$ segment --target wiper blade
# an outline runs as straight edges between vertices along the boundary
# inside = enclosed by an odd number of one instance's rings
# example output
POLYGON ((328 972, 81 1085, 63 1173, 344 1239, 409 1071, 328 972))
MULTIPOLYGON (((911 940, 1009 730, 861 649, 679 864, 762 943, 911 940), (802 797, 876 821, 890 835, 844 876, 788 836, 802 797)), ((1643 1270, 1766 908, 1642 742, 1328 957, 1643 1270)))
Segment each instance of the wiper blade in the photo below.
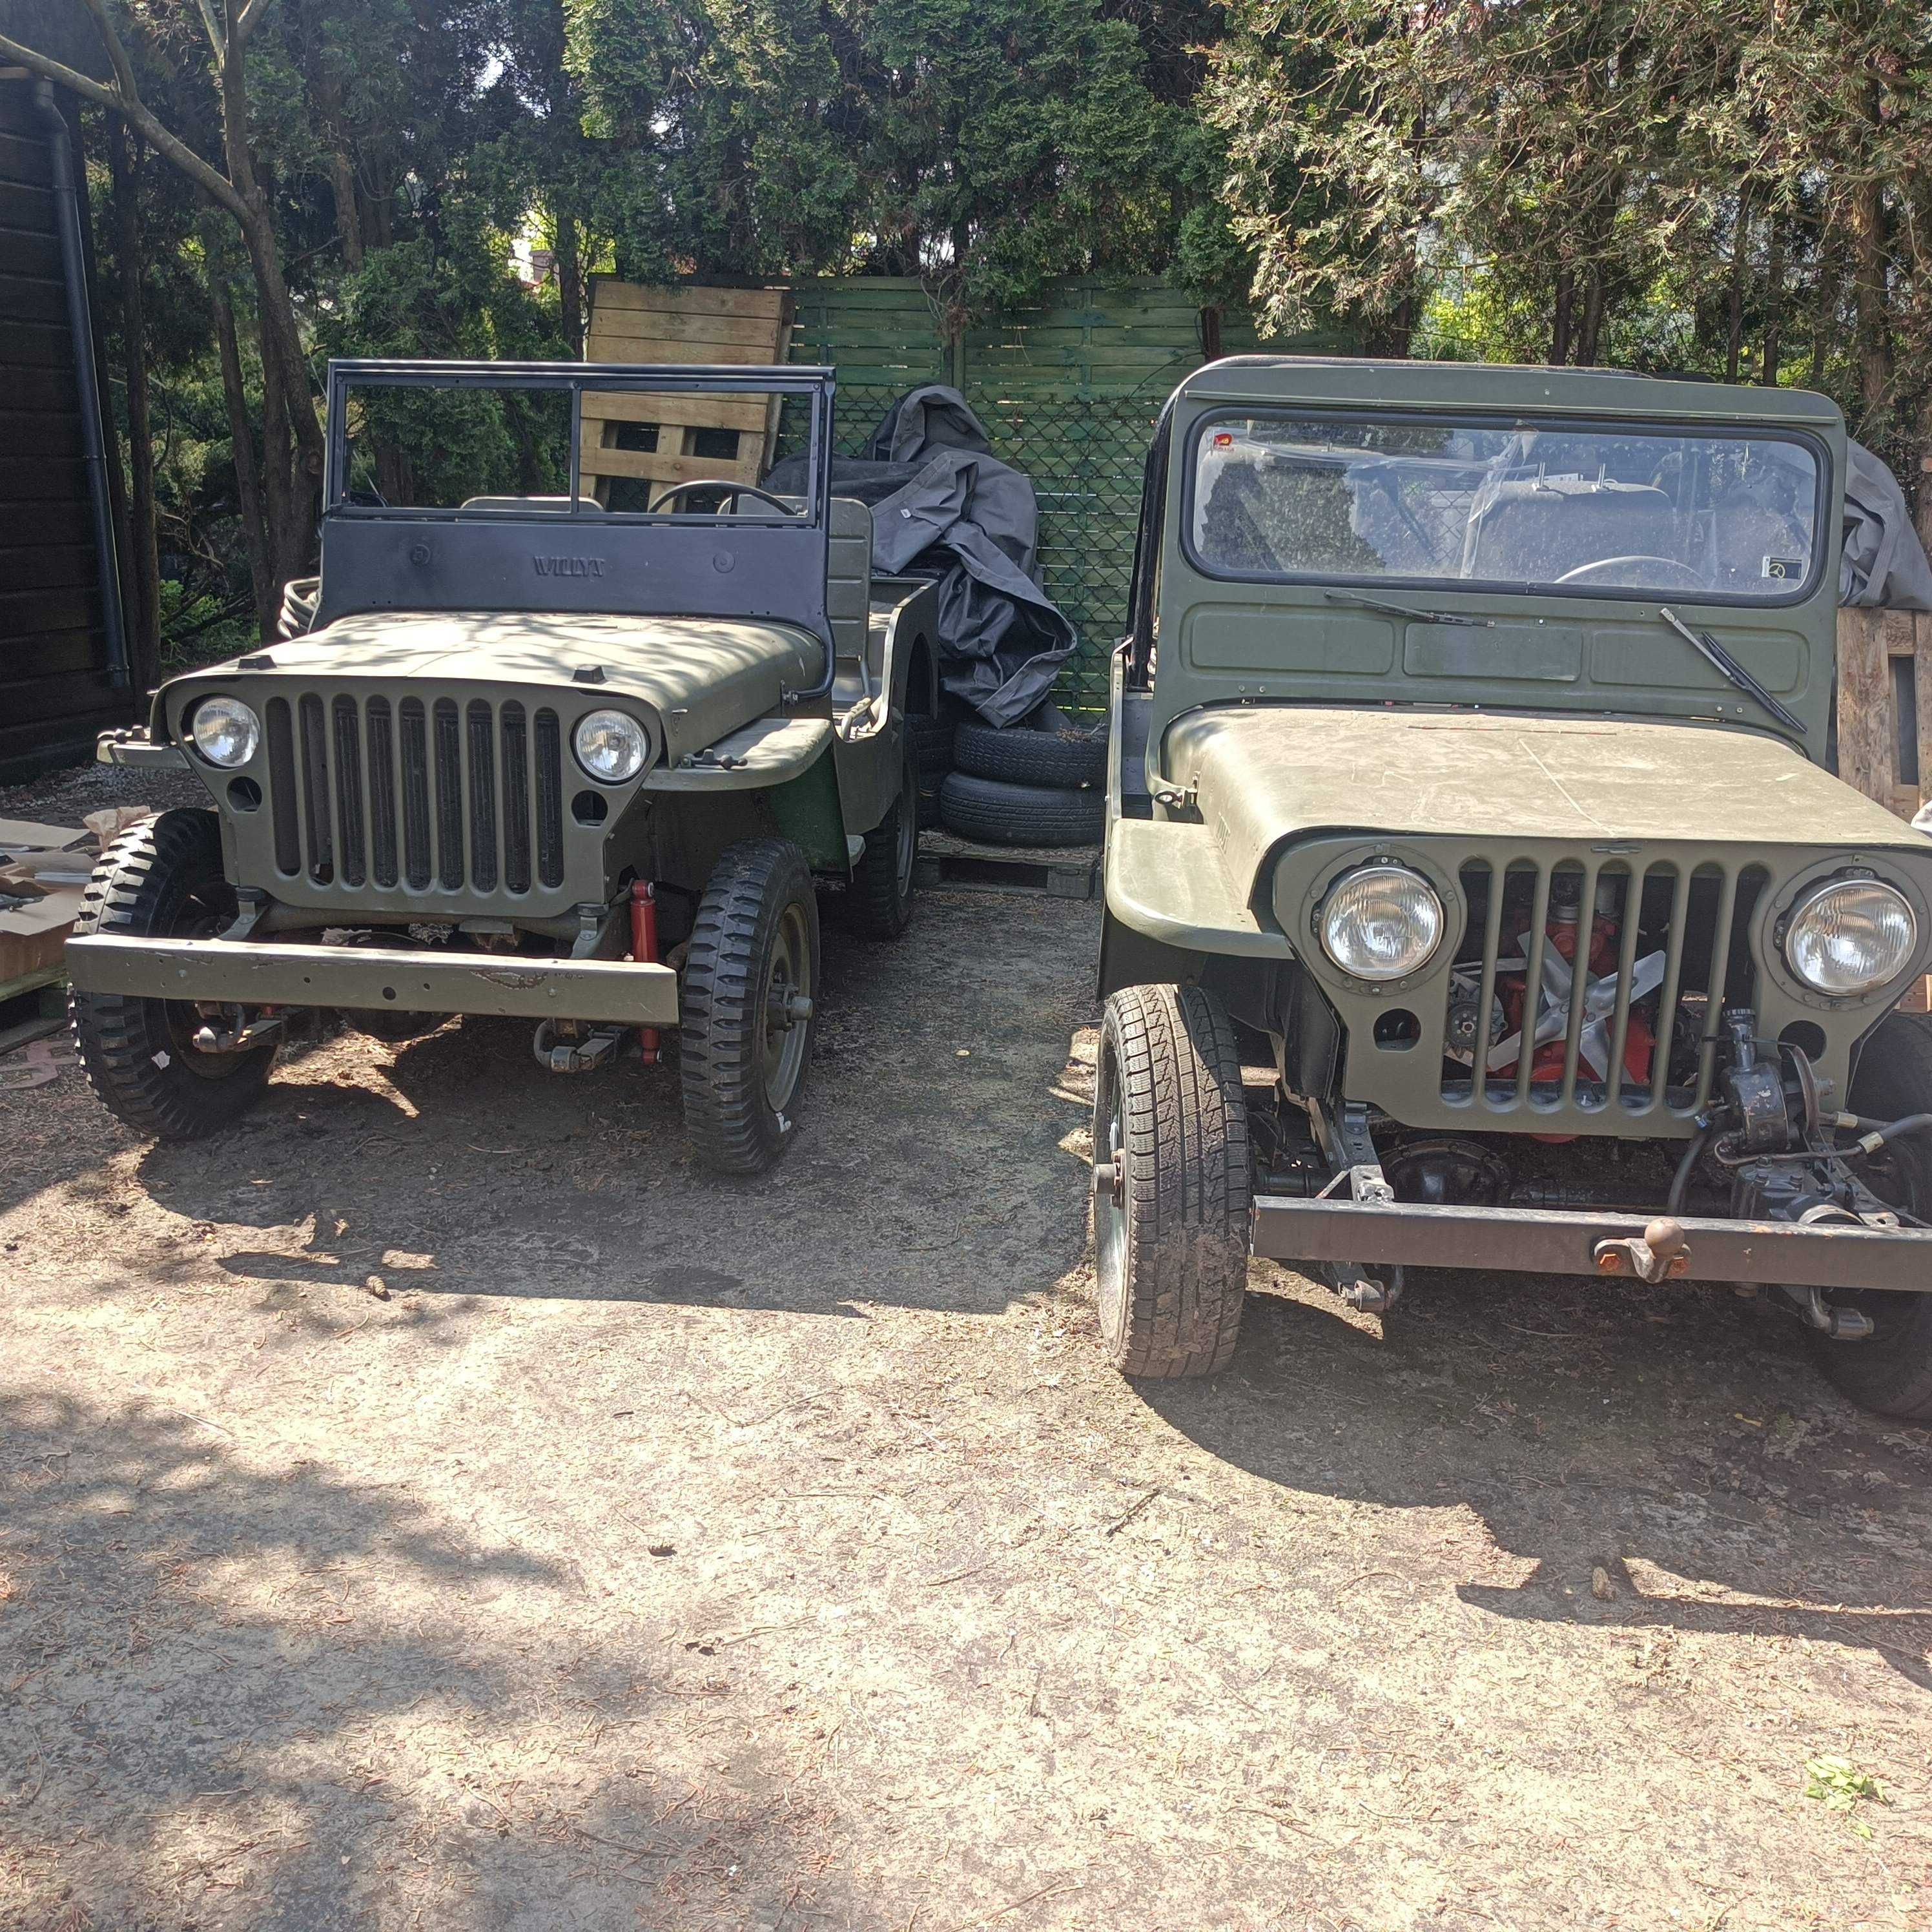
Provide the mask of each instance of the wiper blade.
POLYGON ((1731 684, 1748 695, 1778 721, 1801 736, 1808 735, 1807 724, 1768 692, 1709 634, 1692 628, 1670 607, 1659 607, 1659 616, 1712 664, 1731 684))
POLYGON ((1352 592, 1332 590, 1324 592, 1325 601, 1354 606, 1424 623, 1472 628, 1495 628, 1495 620, 1420 609, 1352 592))

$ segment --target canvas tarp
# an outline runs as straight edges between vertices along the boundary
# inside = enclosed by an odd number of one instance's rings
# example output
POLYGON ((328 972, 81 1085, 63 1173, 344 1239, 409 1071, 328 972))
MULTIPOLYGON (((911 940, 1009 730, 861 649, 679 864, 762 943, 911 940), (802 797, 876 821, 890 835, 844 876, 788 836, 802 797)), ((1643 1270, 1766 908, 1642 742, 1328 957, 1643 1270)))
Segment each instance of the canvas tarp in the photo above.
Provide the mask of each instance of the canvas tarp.
MULTIPOLYGON (((893 404, 860 458, 833 459, 832 494, 866 502, 873 517, 873 568, 885 574, 928 574, 937 580, 941 685, 997 727, 1018 722, 1045 699, 1077 640, 1072 625, 1036 583, 1038 519, 1035 493, 1028 477, 992 456, 986 430, 957 390, 936 384, 913 391, 893 404)), ((806 482, 804 458, 790 458, 774 467, 765 486, 782 494, 801 494, 806 482)))

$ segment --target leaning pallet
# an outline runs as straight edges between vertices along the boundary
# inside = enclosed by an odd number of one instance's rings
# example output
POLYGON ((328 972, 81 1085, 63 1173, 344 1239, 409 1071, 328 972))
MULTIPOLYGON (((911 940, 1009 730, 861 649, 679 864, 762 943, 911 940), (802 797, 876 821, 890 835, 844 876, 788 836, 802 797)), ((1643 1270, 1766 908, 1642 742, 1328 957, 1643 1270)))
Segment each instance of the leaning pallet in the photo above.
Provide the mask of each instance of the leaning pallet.
MULTIPOLYGON (((715 479, 755 483, 770 466, 778 429, 777 396, 586 392, 583 398, 581 471, 599 502, 611 502, 613 484, 626 479, 641 483, 654 494, 679 482, 715 479)), ((725 288, 688 284, 652 286, 594 276, 587 360, 608 363, 772 365, 784 362, 791 327, 791 297, 786 290, 725 288)))
MULTIPOLYGON (((1838 615, 1838 763, 1840 777, 1901 817, 1910 818, 1932 801, 1932 614, 1882 608, 1844 608, 1838 615)), ((1932 1009, 1932 978, 1902 1004, 1919 1012, 1932 1009)))

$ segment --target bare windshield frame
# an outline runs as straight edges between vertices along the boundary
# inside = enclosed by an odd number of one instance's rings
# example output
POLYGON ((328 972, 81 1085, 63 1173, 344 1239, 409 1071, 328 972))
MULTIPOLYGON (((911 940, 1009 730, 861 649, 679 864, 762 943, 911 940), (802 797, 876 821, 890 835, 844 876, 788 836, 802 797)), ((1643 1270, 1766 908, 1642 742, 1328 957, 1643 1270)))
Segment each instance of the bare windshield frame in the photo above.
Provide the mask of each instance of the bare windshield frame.
POLYGON ((1390 589, 1430 593, 1546 597, 1623 603, 1670 602, 1758 611, 1790 608, 1816 595, 1834 538, 1828 521, 1832 472, 1829 451, 1822 440, 1805 428, 1782 424, 1715 423, 1695 418, 1578 415, 1574 412, 1502 412, 1462 409, 1383 409, 1369 404, 1350 406, 1274 401, 1217 406, 1202 411, 1190 427, 1179 533, 1181 552, 1195 573, 1209 581, 1390 589), (1716 591, 1527 582, 1516 580, 1282 571, 1244 571, 1208 562, 1194 542, 1195 518, 1202 440, 1218 424, 1269 420, 1359 425, 1369 423, 1516 431, 1527 430, 1702 439, 1714 441, 1780 442, 1802 448, 1814 463, 1814 538, 1809 570, 1796 588, 1775 596, 1747 597, 1716 591))
POLYGON ((339 358, 328 363, 327 380, 327 425, 322 514, 368 520, 550 522, 636 526, 675 523, 686 527, 706 520, 737 529, 758 524, 823 526, 828 516, 835 376, 830 367, 463 362, 339 358), (802 396, 811 403, 808 470, 812 488, 802 513, 788 516, 765 507, 760 514, 613 511, 582 494, 580 465, 581 404, 574 400, 572 415, 568 508, 558 509, 366 505, 350 502, 346 400, 351 388, 374 387, 431 388, 500 388, 575 392, 718 392, 802 396))

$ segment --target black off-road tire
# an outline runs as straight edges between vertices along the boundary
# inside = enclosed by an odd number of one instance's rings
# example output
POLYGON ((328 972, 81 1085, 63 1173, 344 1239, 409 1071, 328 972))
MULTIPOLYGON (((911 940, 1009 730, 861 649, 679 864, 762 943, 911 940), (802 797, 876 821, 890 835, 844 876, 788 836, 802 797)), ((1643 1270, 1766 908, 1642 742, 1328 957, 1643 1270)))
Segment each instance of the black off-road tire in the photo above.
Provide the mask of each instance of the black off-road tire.
MULTIPOLYGON (((272 1043, 232 1055, 202 1054, 190 1043, 201 1022, 191 1004, 74 991, 70 993, 68 1012, 79 1057, 98 1096, 116 1117, 136 1132, 174 1142, 202 1138, 232 1124, 260 1100, 276 1052, 272 1043)), ((128 829, 103 855, 86 890, 74 932, 147 938, 213 936, 235 918, 237 902, 224 874, 219 824, 212 811, 178 808, 128 829)))
POLYGON ((1095 844, 1105 831, 1105 800, 1098 790, 1078 791, 1009 784, 956 771, 946 776, 941 789, 941 814, 946 828, 959 836, 985 843, 1045 848, 1095 844))
POLYGON ((878 826, 866 836, 864 849, 854 872, 846 897, 853 926, 860 935, 879 940, 895 940, 902 934, 911 919, 918 845, 918 775, 909 738, 903 748, 900 795, 878 826))
POLYGON ((1099 1310, 1102 1338, 1114 1365, 1130 1377, 1173 1378, 1216 1373, 1231 1360, 1238 1336, 1249 1258, 1251 1185, 1247 1118, 1235 1037, 1226 1012, 1210 993, 1162 984, 1124 988, 1107 1000, 1096 1072, 1094 1230, 1099 1310), (1102 1172, 1109 1162, 1118 1162, 1111 1186, 1102 1172))
MULTIPOLYGON (((1824 1373, 1848 1398, 1869 1411, 1914 1424, 1932 1424, 1932 1294, 1869 1290, 1848 1294, 1834 1291, 1828 1298, 1864 1312, 1875 1324, 1874 1334, 1862 1341, 1835 1340, 1814 1330, 1810 1331, 1815 1353, 1824 1373)), ((1895 1012, 1886 1017, 1864 1043, 1849 1093, 1850 1111, 1882 1123, 1932 1109, 1932 1018, 1895 1012)), ((1932 1222, 1932 1133, 1905 1136, 1862 1166, 1867 1183, 1889 1204, 1932 1222)))
POLYGON ((958 727, 953 746, 956 769, 975 776, 1020 785, 1076 790, 1096 788, 1105 782, 1108 752, 1106 736, 1028 729, 998 729, 981 724, 965 722, 958 727))
POLYGON ((805 854, 789 841, 750 840, 727 849, 716 864, 700 904, 688 945, 680 994, 680 1052, 684 1118, 695 1152, 712 1170, 728 1175, 752 1175, 769 1168, 790 1142, 794 1111, 806 1084, 815 1017, 785 1027, 787 1066, 775 1091, 771 1072, 775 962, 782 950, 792 959, 788 992, 816 1000, 820 980, 820 930, 814 884, 805 854))
POLYGON ((952 770, 955 725, 947 719, 920 714, 908 716, 907 728, 918 773, 918 828, 921 830, 941 824, 939 796, 944 776, 952 770))

